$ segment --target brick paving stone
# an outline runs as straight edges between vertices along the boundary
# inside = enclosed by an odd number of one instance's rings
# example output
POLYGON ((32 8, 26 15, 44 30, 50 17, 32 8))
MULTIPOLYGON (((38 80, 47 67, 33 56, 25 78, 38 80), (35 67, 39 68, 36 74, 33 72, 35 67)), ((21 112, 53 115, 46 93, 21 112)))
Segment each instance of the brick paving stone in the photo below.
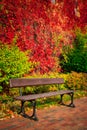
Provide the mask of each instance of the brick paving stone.
POLYGON ((53 106, 49 108, 39 109, 38 108, 37 113, 39 120, 40 121, 35 121, 28 119, 25 118, 20 116, 15 118, 0 120, 0 130, 87 130, 87 97, 82 97, 84 98, 76 99, 75 98, 74 103, 76 107, 74 108, 72 108, 64 106, 53 106))

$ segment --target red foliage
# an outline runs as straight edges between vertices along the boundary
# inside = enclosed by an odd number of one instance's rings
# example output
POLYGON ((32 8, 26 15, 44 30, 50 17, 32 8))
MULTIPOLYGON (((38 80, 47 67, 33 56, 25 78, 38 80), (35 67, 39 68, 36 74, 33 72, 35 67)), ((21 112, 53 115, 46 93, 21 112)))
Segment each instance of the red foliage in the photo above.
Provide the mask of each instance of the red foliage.
POLYGON ((80 20, 78 22, 78 26, 79 26, 83 29, 86 25, 87 27, 87 0, 77 0, 79 1, 78 5, 79 4, 80 18, 80 20))
POLYGON ((80 17, 75 16, 74 7, 75 9, 75 0, 61 0, 63 1, 57 0, 57 1, 55 5, 50 2, 50 0, 21 0, 16 0, 18 1, 12 0, 1 0, 0 7, 0 19, 1 23, 0 24, 0 37, 2 42, 5 43, 12 44, 15 38, 17 40, 16 44, 20 49, 24 51, 29 50, 31 51, 30 59, 33 61, 39 62, 39 69, 41 73, 47 72, 51 70, 56 67, 55 66, 56 62, 55 57, 57 58, 61 53, 61 49, 63 45, 66 45, 71 43, 72 42, 72 38, 74 37, 71 30, 72 29, 76 26, 83 27, 87 24, 87 0, 85 0, 85 5, 83 0, 78 0, 79 11, 80 13, 80 17), (62 35, 62 40, 61 38, 60 44, 56 45, 53 40, 53 35, 55 32, 57 35, 62 35), (64 32, 68 31, 67 32, 67 33, 64 32))
POLYGON ((48 7, 49 9, 50 3, 50 2, 38 0, 33 0, 33 3, 32 0, 28 1, 22 0, 16 0, 18 1, 11 0, 5 1, 7 0, 2 0, 1 5, 1 17, 0 19, 1 23, 0 30, 1 28, 0 34, 2 35, 1 37, 1 41, 4 43, 12 44, 13 38, 16 37, 17 37, 17 44, 21 50, 25 51, 26 50, 30 50, 31 52, 31 60, 36 61, 40 63, 40 70, 43 72, 45 72, 51 69, 54 65, 54 60, 52 56, 53 51, 51 48, 52 44, 52 39, 50 33, 50 27, 48 23, 49 23, 49 19, 46 11, 48 7))
POLYGON ((83 27, 84 29, 86 25, 87 27, 87 0, 69 0, 71 1, 67 0, 64 0, 64 4, 63 9, 64 14, 69 18, 69 25, 74 28, 77 26, 83 29, 83 27))

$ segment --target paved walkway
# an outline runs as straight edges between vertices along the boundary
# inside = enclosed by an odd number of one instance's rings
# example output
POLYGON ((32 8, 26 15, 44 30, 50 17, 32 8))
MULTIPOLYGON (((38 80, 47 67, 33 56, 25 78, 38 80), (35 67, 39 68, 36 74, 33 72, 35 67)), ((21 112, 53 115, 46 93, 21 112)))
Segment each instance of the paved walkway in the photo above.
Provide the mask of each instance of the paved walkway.
POLYGON ((76 99, 75 98, 74 103, 76 107, 75 108, 71 108, 63 106, 54 106, 50 108, 41 109, 37 110, 37 114, 39 119, 39 121, 35 121, 23 118, 24 117, 20 117, 9 119, 3 120, 1 121, 0 119, 0 130, 87 130, 87 97, 84 97, 80 99, 76 99))

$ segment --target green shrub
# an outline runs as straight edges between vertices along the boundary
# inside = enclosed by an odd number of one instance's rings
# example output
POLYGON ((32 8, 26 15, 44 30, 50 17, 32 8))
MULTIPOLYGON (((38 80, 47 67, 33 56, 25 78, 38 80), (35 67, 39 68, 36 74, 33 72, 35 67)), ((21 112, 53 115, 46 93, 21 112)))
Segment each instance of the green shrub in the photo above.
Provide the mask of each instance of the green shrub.
POLYGON ((63 58, 61 62, 61 65, 64 71, 65 70, 67 72, 75 71, 78 72, 85 72, 83 73, 87 72, 87 34, 84 34, 79 31, 76 33, 76 37, 73 43, 73 48, 71 49, 69 48, 65 50, 67 51, 63 52, 63 58))
POLYGON ((9 79, 11 78, 15 78, 22 77, 23 75, 23 74, 27 73, 31 70, 32 66, 32 64, 33 63, 29 62, 29 59, 26 54, 26 53, 23 52, 19 50, 17 46, 12 46, 4 45, 0 44, 0 91, 8 91, 9 79))

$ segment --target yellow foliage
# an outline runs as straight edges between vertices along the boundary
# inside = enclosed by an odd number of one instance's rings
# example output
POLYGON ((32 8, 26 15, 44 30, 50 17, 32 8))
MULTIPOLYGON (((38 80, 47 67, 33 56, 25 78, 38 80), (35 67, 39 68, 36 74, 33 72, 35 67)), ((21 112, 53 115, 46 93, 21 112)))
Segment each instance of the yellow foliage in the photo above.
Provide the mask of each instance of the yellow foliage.
POLYGON ((84 73, 70 72, 72 73, 68 74, 66 82, 66 86, 70 88, 75 90, 78 89, 83 90, 87 90, 87 74, 85 73, 84 73))

